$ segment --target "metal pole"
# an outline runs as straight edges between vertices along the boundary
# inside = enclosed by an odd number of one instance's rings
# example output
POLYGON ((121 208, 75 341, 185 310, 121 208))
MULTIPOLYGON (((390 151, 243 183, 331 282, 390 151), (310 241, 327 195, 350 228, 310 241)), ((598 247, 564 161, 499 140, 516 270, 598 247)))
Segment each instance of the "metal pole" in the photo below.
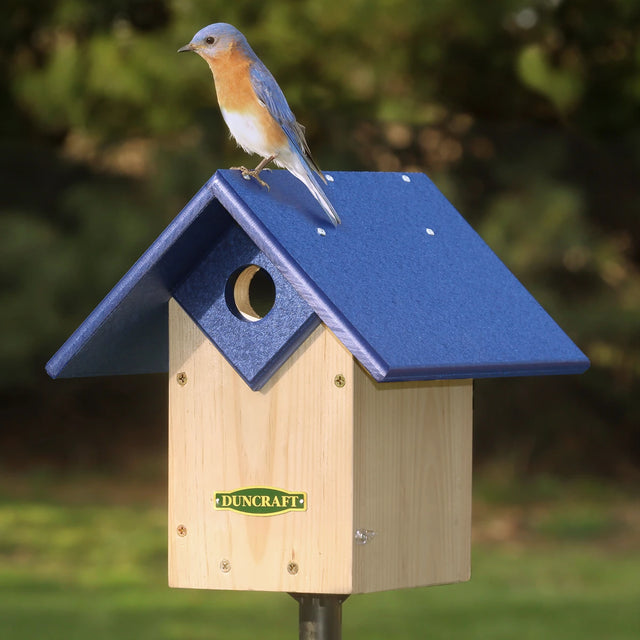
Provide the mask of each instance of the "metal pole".
POLYGON ((342 616, 342 603, 347 599, 348 595, 306 594, 290 594, 299 602, 299 640, 341 640, 342 636, 341 630, 342 616))

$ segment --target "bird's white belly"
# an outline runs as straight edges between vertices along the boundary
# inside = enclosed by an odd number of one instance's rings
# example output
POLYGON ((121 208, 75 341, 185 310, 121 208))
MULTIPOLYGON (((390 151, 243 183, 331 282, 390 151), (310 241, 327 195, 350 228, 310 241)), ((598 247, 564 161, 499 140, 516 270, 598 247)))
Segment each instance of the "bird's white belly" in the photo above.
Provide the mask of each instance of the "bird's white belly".
POLYGON ((233 137, 241 148, 249 153, 256 154, 265 157, 275 154, 275 150, 269 146, 265 133, 258 118, 249 114, 238 112, 228 111, 221 109, 223 117, 233 137))

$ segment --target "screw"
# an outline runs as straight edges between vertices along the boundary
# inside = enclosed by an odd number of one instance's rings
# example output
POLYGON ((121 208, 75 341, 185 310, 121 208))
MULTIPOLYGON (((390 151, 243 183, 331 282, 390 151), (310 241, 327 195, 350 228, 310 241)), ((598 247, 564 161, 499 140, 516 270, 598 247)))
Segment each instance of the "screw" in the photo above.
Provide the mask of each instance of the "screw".
POLYGON ((181 537, 185 537, 187 534, 187 529, 185 525, 181 524, 177 526, 177 534, 181 537))
POLYGON ((176 379, 179 385, 182 386, 186 385, 187 381, 187 377, 186 373, 184 371, 177 373, 176 379))
POLYGON ((372 530, 364 529, 357 529, 355 533, 355 539, 356 543, 363 545, 367 544, 370 541, 376 536, 376 532, 372 530))
POLYGON ((297 563, 293 562, 289 562, 287 566, 287 570, 290 575, 295 575, 297 574, 299 570, 299 566, 297 563))
POLYGON ((223 573, 227 573, 230 572, 231 568, 231 564, 229 560, 225 559, 222 559, 220 563, 220 569, 223 573))
POLYGON ((338 388, 342 388, 345 386, 346 382, 345 376, 342 374, 337 374, 334 378, 334 383, 338 388))

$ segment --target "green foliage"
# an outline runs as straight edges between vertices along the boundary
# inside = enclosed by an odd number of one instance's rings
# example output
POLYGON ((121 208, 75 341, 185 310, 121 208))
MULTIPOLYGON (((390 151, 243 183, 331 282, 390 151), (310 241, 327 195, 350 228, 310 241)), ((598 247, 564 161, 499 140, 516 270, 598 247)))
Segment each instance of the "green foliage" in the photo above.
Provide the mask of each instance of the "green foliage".
MULTIPOLYGON (((307 127, 311 146, 321 165, 337 169, 422 170, 430 174, 491 245, 593 359, 593 371, 574 383, 568 397, 554 397, 553 426, 532 418, 521 426, 547 445, 530 448, 525 467, 559 466, 552 448, 559 446, 570 456, 590 458, 606 439, 618 441, 608 452, 630 468, 640 457, 637 434, 640 421, 640 193, 636 184, 640 166, 640 6, 636 1, 496 0, 485 4, 472 0, 351 0, 275 0, 271 2, 204 0, 6 0, 0 9, 0 156, 3 199, 0 224, 0 332, 0 383, 5 390, 35 381, 44 362, 214 169, 247 160, 228 137, 217 110, 209 71, 199 58, 175 53, 202 25, 224 20, 240 27, 282 85, 297 116, 307 127), (583 440, 561 443, 559 432, 583 433, 583 440)), ((526 396, 527 381, 513 382, 509 396, 526 396)), ((523 444, 503 438, 504 446, 523 444)))
POLYGON ((517 62, 518 73, 525 86, 532 88, 548 98, 562 114, 570 110, 579 102, 583 89, 583 80, 579 69, 563 68, 554 68, 550 63, 548 55, 541 46, 534 44, 523 48, 520 52, 517 62))

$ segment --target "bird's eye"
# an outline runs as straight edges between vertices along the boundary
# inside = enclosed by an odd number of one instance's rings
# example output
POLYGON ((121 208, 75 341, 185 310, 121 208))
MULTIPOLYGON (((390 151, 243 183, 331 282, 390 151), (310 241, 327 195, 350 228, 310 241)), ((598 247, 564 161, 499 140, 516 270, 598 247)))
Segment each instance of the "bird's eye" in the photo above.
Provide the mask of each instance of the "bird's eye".
POLYGON ((210 36, 205 39, 206 44, 211 45, 215 43, 215 38, 211 36, 210 36))

